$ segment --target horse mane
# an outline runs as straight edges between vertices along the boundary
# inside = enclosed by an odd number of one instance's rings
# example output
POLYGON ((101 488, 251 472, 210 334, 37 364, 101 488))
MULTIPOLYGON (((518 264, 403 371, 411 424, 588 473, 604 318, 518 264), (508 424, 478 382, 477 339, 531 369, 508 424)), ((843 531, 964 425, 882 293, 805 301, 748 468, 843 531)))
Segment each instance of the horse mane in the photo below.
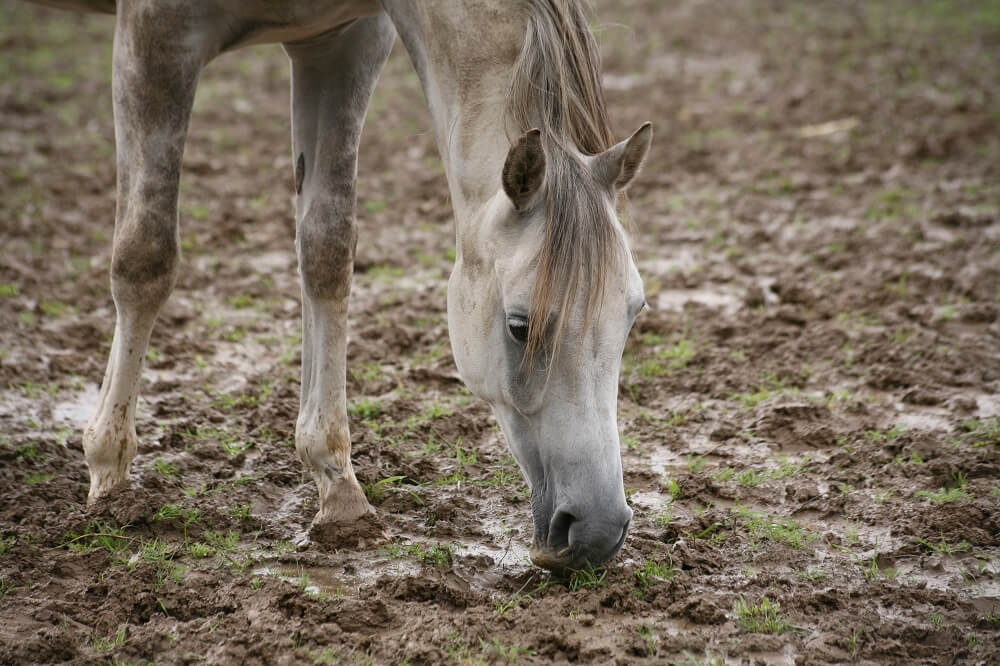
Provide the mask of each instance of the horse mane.
POLYGON ((545 231, 537 259, 537 274, 531 300, 525 358, 529 361, 542 350, 554 358, 565 336, 566 327, 574 309, 577 293, 588 293, 584 315, 588 324, 602 300, 607 271, 618 264, 614 259, 623 247, 614 222, 609 218, 603 194, 588 167, 574 153, 572 149, 593 156, 614 145, 600 78, 600 55, 580 0, 528 0, 528 20, 525 41, 513 69, 505 111, 518 135, 532 128, 540 128, 546 156, 545 231))

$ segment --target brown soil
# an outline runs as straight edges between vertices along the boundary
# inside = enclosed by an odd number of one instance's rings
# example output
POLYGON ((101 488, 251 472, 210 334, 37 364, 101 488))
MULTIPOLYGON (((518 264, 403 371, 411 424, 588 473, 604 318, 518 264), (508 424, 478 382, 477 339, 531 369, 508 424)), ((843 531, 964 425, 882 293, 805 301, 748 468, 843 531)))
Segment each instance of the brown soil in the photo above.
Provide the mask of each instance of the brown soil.
POLYGON ((0 662, 345 663, 587 662, 592 663, 996 663, 1000 658, 1000 107, 1000 22, 995 3, 975 2, 601 2, 597 6, 611 113, 620 136, 650 118, 658 131, 650 163, 631 191, 637 255, 652 311, 641 317, 627 349, 620 404, 625 480, 637 518, 621 555, 606 571, 558 580, 525 562, 530 520, 523 483, 487 408, 467 394, 454 372, 443 315, 453 236, 445 184, 415 75, 398 44, 376 96, 363 143, 359 189, 360 238, 349 351, 355 465, 379 512, 370 523, 341 531, 308 532, 316 495, 291 446, 298 395, 300 305, 294 255, 287 66, 279 47, 254 48, 220 58, 203 77, 186 152, 182 192, 184 271, 154 333, 139 408, 140 447, 129 490, 90 509, 79 433, 93 407, 114 324, 107 279, 114 208, 113 134, 110 101, 111 18, 49 11, 0 1, 0 606, 0 662), (740 603, 760 609, 777 602, 765 626, 750 626, 740 603))

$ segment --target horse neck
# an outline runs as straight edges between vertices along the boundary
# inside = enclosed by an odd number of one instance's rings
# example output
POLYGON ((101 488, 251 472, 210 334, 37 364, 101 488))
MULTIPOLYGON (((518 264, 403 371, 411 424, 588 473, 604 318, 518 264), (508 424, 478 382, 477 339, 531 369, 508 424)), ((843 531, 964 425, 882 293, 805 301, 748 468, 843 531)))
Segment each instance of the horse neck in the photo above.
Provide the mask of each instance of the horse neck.
POLYGON ((501 171, 510 143, 507 133, 506 100, 514 63, 523 44, 527 20, 524 4, 502 0, 423 0, 416 2, 388 0, 386 6, 413 61, 428 101, 440 154, 443 161, 460 236, 463 223, 474 217, 476 211, 499 190, 501 171))

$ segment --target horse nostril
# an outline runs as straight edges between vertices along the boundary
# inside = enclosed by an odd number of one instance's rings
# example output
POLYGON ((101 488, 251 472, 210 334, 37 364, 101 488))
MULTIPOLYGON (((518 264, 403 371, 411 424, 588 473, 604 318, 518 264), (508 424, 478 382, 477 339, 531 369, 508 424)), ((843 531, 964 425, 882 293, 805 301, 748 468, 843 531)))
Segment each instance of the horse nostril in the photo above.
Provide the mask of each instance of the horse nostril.
POLYGON ((620 550, 623 545, 628 533, 630 525, 630 519, 625 522, 624 528, 623 526, 620 537, 615 547, 613 552, 616 553, 620 550))
POLYGON ((568 511, 560 509, 555 512, 550 522, 548 543, 551 549, 556 552, 561 551, 569 546, 569 541, 570 529, 572 525, 577 519, 573 514, 568 511))

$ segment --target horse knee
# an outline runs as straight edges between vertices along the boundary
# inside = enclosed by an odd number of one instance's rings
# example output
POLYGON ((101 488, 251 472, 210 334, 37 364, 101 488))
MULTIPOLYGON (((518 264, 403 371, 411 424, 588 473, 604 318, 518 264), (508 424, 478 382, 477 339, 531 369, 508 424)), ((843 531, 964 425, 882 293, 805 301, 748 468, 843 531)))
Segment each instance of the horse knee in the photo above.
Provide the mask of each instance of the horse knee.
POLYGON ((299 219, 297 231, 297 243, 303 286, 309 296, 321 299, 345 299, 349 294, 357 236, 357 226, 352 206, 314 203, 299 219))
POLYGON ((116 295, 157 303, 165 300, 173 286, 179 261, 179 241, 175 215, 160 215, 146 212, 138 215, 124 214, 116 226, 111 271, 113 289, 116 295))

